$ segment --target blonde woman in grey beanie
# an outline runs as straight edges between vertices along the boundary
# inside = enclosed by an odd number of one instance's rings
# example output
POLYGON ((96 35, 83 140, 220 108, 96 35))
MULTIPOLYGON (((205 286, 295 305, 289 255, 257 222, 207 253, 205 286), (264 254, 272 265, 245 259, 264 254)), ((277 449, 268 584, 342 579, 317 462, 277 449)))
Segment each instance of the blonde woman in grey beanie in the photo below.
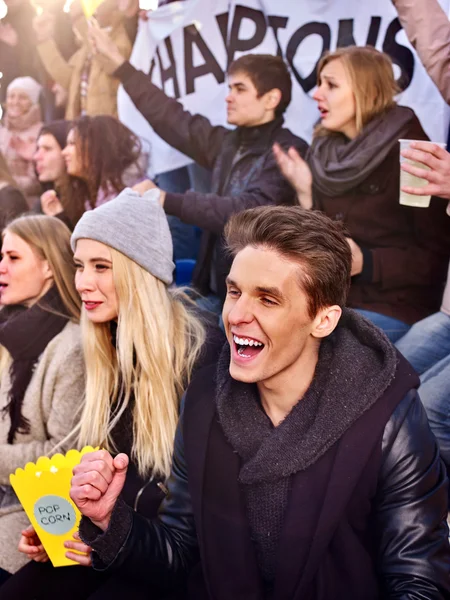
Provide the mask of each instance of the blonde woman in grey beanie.
MULTIPOLYGON (((217 327, 206 326, 195 307, 182 291, 170 287, 174 265, 172 261, 172 242, 166 216, 158 200, 158 191, 150 190, 142 196, 127 187, 117 198, 83 215, 74 230, 71 240, 76 268, 76 287, 83 303, 82 330, 87 372, 86 401, 77 431, 80 447, 86 444, 97 445, 113 453, 127 453, 131 462, 122 496, 125 502, 148 518, 155 517, 160 503, 166 492, 165 481, 170 472, 180 399, 195 369, 216 361, 225 339, 217 327)), ((87 565, 86 569, 54 568, 32 561, 0 589, 0 598, 59 599, 63 584, 65 599, 102 598, 147 597, 148 590, 140 590, 137 582, 123 581, 120 572, 112 575, 100 573, 91 569, 90 548, 78 542, 66 542, 68 558, 74 558, 73 549, 87 553, 84 561, 77 557, 77 562, 87 565)), ((36 554, 41 562, 46 559, 35 533, 34 538, 22 539, 19 547, 32 558, 36 554)), ((92 453, 92 461, 96 460, 97 453, 92 453)))

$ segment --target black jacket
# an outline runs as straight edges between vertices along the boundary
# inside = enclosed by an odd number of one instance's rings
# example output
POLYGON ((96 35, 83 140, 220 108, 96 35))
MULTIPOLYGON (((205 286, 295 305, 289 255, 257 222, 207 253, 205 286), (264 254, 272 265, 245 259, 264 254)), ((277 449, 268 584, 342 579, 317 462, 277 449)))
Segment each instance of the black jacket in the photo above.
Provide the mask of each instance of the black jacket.
POLYGON ((207 194, 188 191, 183 194, 167 193, 164 207, 167 213, 178 217, 184 222, 198 226, 205 230, 201 243, 200 253, 193 281, 195 286, 204 294, 214 291, 221 297, 225 296, 225 280, 230 265, 225 256, 221 242, 223 227, 232 214, 253 207, 272 204, 297 204, 296 196, 292 188, 280 173, 272 153, 272 144, 277 141, 285 150, 294 145, 303 157, 308 147, 306 142, 282 127, 283 119, 278 118, 271 122, 258 127, 230 130, 221 126, 213 126, 208 119, 198 114, 192 115, 183 109, 182 104, 167 95, 151 82, 150 77, 125 62, 115 73, 122 83, 126 92, 157 134, 169 144, 212 172, 212 192, 207 194), (211 271, 213 267, 216 283, 211 283, 211 271))
MULTIPOLYGON (((220 386, 216 381, 216 368, 211 366, 201 372, 188 389, 183 420, 177 432, 172 475, 168 483, 169 494, 163 503, 158 520, 147 520, 133 513, 120 500, 116 505, 109 528, 104 534, 87 519, 81 521, 80 536, 94 548, 93 559, 95 568, 121 567, 128 574, 166 591, 177 584, 182 587, 189 575, 189 598, 197 600, 261 600, 266 597, 276 600, 332 600, 439 599, 450 598, 450 553, 447 536, 447 479, 434 437, 415 389, 419 380, 410 366, 402 357, 394 355, 392 378, 379 397, 364 397, 371 384, 367 372, 350 365, 346 373, 339 371, 329 375, 355 391, 343 397, 343 411, 350 413, 353 400, 365 403, 366 409, 350 424, 341 437, 306 468, 292 474, 290 495, 278 551, 277 569, 272 593, 268 597, 259 573, 239 482, 240 459, 224 433, 214 400, 220 386)), ((338 424, 347 416, 341 412, 327 415, 338 424)), ((380 374, 387 361, 382 358, 380 374)))
POLYGON ((28 212, 29 208, 26 200, 23 194, 17 187, 11 185, 0 187, 0 233, 5 228, 8 223, 17 217, 28 212))

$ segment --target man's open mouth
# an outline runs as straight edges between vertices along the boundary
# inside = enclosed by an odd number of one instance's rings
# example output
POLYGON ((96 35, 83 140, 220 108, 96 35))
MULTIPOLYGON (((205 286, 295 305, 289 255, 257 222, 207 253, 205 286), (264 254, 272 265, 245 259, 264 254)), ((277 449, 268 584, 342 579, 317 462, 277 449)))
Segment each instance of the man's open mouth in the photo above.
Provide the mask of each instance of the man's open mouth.
POLYGON ((233 335, 233 339, 238 355, 243 358, 253 358, 259 354, 264 348, 264 344, 258 340, 253 338, 245 337, 240 337, 236 335, 233 335))

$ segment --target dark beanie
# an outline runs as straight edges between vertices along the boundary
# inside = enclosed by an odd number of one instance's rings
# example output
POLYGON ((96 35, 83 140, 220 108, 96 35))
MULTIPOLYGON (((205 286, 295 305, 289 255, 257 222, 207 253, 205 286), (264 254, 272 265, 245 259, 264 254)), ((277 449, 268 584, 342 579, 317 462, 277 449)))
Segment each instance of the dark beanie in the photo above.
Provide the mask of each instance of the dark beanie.
POLYGON ((56 120, 44 125, 39 132, 39 136, 45 134, 49 134, 53 135, 62 150, 66 145, 67 136, 69 132, 73 125, 71 121, 61 120, 56 120))

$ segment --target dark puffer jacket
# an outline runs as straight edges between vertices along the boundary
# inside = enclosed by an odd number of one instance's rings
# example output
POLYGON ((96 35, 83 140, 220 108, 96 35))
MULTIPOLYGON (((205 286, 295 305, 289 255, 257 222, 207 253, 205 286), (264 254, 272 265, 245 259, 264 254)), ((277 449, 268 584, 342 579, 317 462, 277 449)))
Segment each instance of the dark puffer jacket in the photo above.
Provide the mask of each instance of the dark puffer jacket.
POLYGON ((283 127, 282 117, 261 126, 230 130, 221 126, 213 126, 208 119, 200 115, 190 115, 177 100, 170 98, 156 86, 152 84, 148 76, 126 62, 113 73, 119 78, 131 99, 158 135, 169 144, 212 172, 212 193, 205 194, 189 191, 183 194, 167 193, 164 207, 167 213, 178 217, 184 222, 198 226, 205 230, 201 243, 200 253, 194 277, 194 285, 204 294, 215 291, 221 298, 225 298, 225 278, 228 273, 230 264, 224 253, 221 236, 224 225, 232 214, 247 209, 263 205, 278 204, 292 205, 297 203, 296 195, 279 171, 272 153, 272 144, 277 141, 285 150, 292 146, 304 157, 308 147, 306 142, 283 127))

